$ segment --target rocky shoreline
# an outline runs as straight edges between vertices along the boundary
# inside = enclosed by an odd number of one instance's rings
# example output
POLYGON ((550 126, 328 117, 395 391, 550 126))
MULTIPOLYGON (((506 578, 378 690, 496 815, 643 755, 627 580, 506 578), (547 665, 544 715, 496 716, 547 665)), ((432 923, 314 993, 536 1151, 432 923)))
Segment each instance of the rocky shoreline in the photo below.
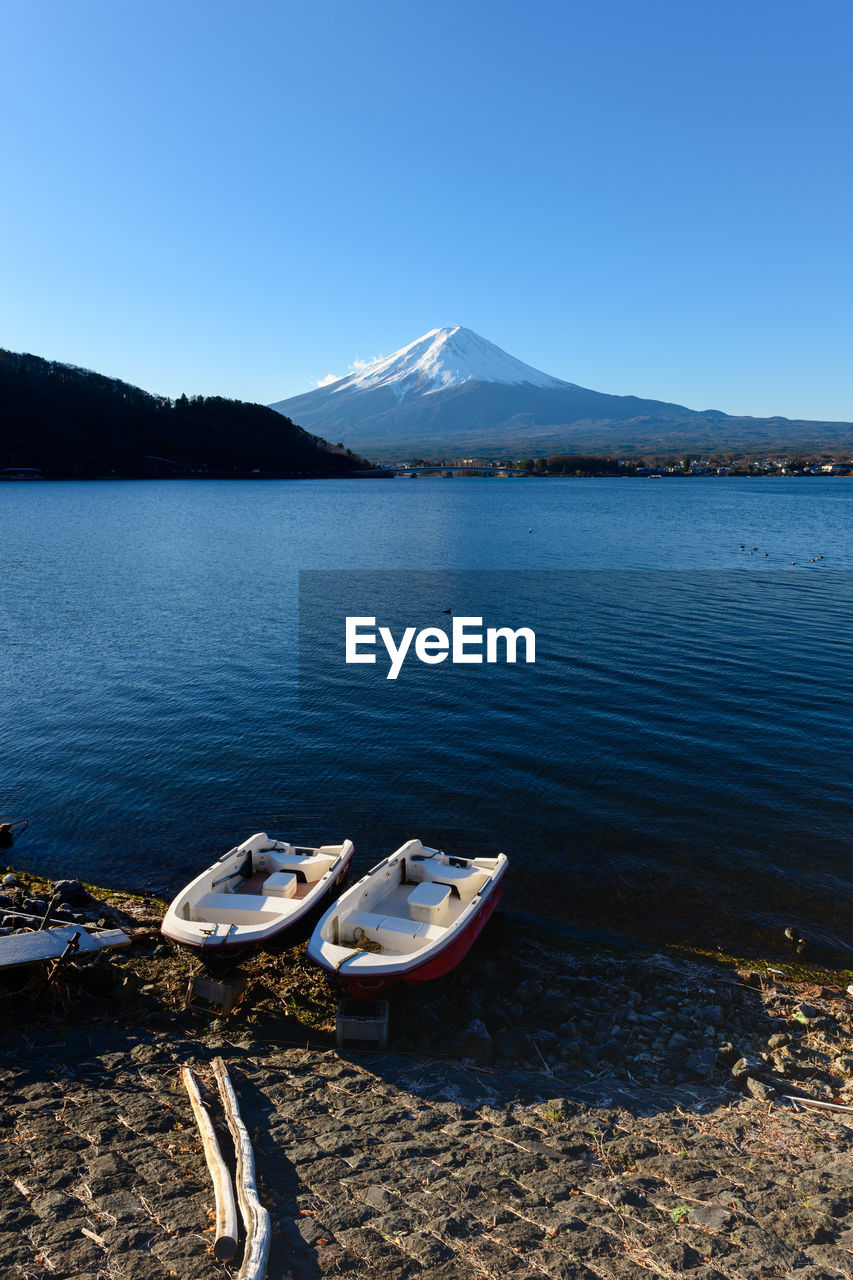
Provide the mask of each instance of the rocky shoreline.
MULTIPOLYGON (((853 1073, 853 977, 639 952, 594 951, 524 934, 496 918, 460 969, 424 991, 393 994, 389 1051, 339 1054, 334 1048, 335 986, 297 951, 252 960, 244 1002, 225 1020, 183 1007, 193 961, 160 939, 163 903, 65 886, 59 917, 126 929, 133 946, 62 970, 47 988, 41 969, 9 971, 0 980, 3 1037, 0 1043, 3 1275, 18 1280, 237 1276, 241 1256, 227 1266, 212 1256, 211 1186, 179 1067, 189 1062, 212 1088, 211 1058, 226 1059, 254 1145, 260 1192, 274 1223, 268 1276, 446 1280, 509 1275, 585 1280, 656 1276, 720 1280, 789 1276, 802 1280, 853 1276, 853 1108, 853 1073)), ((54 886, 21 875, 1 889, 0 930, 21 927, 16 912, 48 905, 54 886)))

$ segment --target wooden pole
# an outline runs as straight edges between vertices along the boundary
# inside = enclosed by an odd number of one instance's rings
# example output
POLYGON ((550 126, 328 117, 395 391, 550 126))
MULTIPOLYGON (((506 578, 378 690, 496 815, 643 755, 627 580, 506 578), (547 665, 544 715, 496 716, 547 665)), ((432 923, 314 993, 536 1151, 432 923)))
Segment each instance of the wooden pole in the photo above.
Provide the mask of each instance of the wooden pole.
POLYGON ((849 1113, 853 1112, 853 1107, 846 1105, 823 1101, 806 1096, 788 1095, 783 1095, 783 1098, 807 1107, 830 1110, 836 1112, 844 1112, 849 1113))
POLYGON ((216 1057, 213 1064, 225 1113, 234 1143, 237 1162, 237 1192, 245 1228, 246 1237, 243 1264, 236 1280, 265 1280, 271 1233, 269 1213, 260 1203, 257 1191, 253 1150, 247 1130, 241 1116, 236 1096, 226 1067, 221 1057, 216 1057))
POLYGON ((233 1257, 237 1248, 237 1215, 230 1175, 220 1150, 211 1119, 202 1102, 196 1081, 191 1068, 184 1066, 182 1070, 182 1078, 188 1093, 194 1114, 201 1136, 206 1159, 214 1186, 216 1235, 213 1248, 214 1254, 218 1259, 227 1260, 233 1257))

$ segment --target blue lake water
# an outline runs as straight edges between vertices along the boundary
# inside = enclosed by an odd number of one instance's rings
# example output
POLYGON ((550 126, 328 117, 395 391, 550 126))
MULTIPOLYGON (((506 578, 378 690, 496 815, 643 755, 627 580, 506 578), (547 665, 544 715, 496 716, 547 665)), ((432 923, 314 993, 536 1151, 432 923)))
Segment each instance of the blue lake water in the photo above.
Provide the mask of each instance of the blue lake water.
POLYGON ((851 948, 850 814, 853 797, 850 630, 853 601, 853 482, 835 479, 495 480, 24 483, 0 485, 0 679, 0 817, 34 819, 9 856, 20 866, 170 893, 215 856, 255 830, 270 830, 306 844, 351 836, 361 870, 413 835, 461 854, 504 849, 513 863, 505 906, 568 924, 657 941, 688 940, 746 948, 772 946, 788 923, 839 950, 851 948), (426 666, 414 659, 390 682, 383 667, 344 665, 342 616, 362 612, 393 628, 452 626, 447 609, 537 632, 536 665, 426 666))

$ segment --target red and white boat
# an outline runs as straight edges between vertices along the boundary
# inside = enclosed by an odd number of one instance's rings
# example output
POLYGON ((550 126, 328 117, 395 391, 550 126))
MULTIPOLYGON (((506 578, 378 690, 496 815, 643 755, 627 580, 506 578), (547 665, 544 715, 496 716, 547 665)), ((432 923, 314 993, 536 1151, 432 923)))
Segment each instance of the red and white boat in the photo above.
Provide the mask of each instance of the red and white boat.
POLYGON ((288 947, 305 940, 319 915, 325 910, 342 885, 355 849, 352 842, 316 847, 295 846, 259 832, 224 855, 176 895, 165 916, 160 930, 167 938, 196 952, 211 967, 235 963, 255 949, 288 947))
POLYGON ((308 943, 308 956, 324 969, 336 975, 353 997, 365 1000, 401 981, 412 985, 445 975, 465 957, 501 899, 508 862, 505 855, 464 860, 424 846, 415 838, 404 845, 343 894, 319 921, 308 943))

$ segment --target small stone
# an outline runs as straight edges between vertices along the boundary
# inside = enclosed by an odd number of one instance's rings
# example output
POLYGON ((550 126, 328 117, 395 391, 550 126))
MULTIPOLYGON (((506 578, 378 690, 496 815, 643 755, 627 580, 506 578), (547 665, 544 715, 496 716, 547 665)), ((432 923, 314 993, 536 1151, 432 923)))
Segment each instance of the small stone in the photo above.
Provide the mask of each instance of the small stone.
POLYGON ((602 1046, 601 1053, 602 1058, 614 1064, 619 1062, 624 1058, 625 1054, 623 1045, 618 1041, 614 1039, 610 1039, 602 1046))
POLYGON ((728 1231, 735 1225, 737 1220, 733 1214, 723 1207, 711 1204, 696 1204, 691 1209, 690 1220, 691 1224, 704 1227, 718 1234, 728 1231))
POLYGON ((492 1055, 493 1043, 492 1038, 484 1023, 479 1019, 474 1019, 461 1031, 452 1038, 448 1046, 448 1051, 455 1056, 472 1058, 481 1061, 487 1061, 492 1055))
POLYGON ((386 1212, 394 1206, 394 1197, 385 1187, 378 1185, 372 1185, 367 1188, 363 1195, 363 1199, 365 1203, 382 1212, 386 1212))
POLYGON ((577 1105, 563 1097, 559 1097, 543 1102, 538 1109, 541 1114, 551 1119, 567 1119, 572 1117, 577 1111, 577 1105))
POLYGON ((53 894, 62 896, 62 900, 76 906, 90 900, 91 896, 78 879, 65 879, 53 882, 53 894))
POLYGON ((853 1055, 848 1055, 841 1056, 834 1061, 834 1067, 838 1073, 846 1077, 853 1077, 853 1055))
POLYGON ((580 1055, 583 1048, 582 1042, 575 1037, 569 1036, 559 1041, 555 1047, 556 1054, 560 1061, 567 1063, 576 1060, 580 1055))
POLYGON ((776 1092, 771 1086, 766 1085, 761 1081, 751 1076, 747 1076, 745 1080, 745 1089, 748 1094, 755 1099, 762 1102, 769 1101, 775 1096, 776 1092))
POLYGON ((739 1050, 735 1048, 731 1042, 727 1041, 720 1044, 717 1051, 717 1055, 720 1062, 723 1066, 731 1066, 742 1056, 739 1050))
POLYGON ((3 887, 14 887, 18 884, 14 874, 11 873, 4 876, 2 880, 3 887))
POLYGON ((495 1040, 495 1051, 498 1056, 512 1060, 524 1059, 530 1052, 530 1043, 528 1035, 520 1028, 508 1028, 499 1032, 495 1040))
POLYGON ((48 904, 42 899, 34 898, 25 898, 23 905, 23 911, 36 915, 43 915, 46 913, 48 904))
POLYGON ((691 1054, 685 1064, 686 1071, 692 1075, 701 1079, 707 1079, 711 1077, 716 1068, 718 1056, 714 1049, 701 1049, 691 1054))
POLYGON ((767 1042, 768 1048, 774 1050, 782 1048, 786 1046, 790 1043, 790 1036, 785 1033, 777 1033, 769 1037, 767 1042))
POLYGON ((516 989, 515 993, 515 999, 522 1004, 530 1003, 539 993, 535 984, 528 980, 524 980, 516 989))
POLYGON ((758 1060, 746 1057, 742 1057, 732 1066, 731 1071, 732 1076, 736 1079, 740 1079, 747 1076, 751 1073, 761 1073, 764 1068, 765 1064, 758 1060))
POLYGON ((795 1015, 798 1014, 809 1023, 817 1021, 824 1017, 824 1011, 818 1007, 804 1002, 799 1005, 795 1011, 795 1015))

